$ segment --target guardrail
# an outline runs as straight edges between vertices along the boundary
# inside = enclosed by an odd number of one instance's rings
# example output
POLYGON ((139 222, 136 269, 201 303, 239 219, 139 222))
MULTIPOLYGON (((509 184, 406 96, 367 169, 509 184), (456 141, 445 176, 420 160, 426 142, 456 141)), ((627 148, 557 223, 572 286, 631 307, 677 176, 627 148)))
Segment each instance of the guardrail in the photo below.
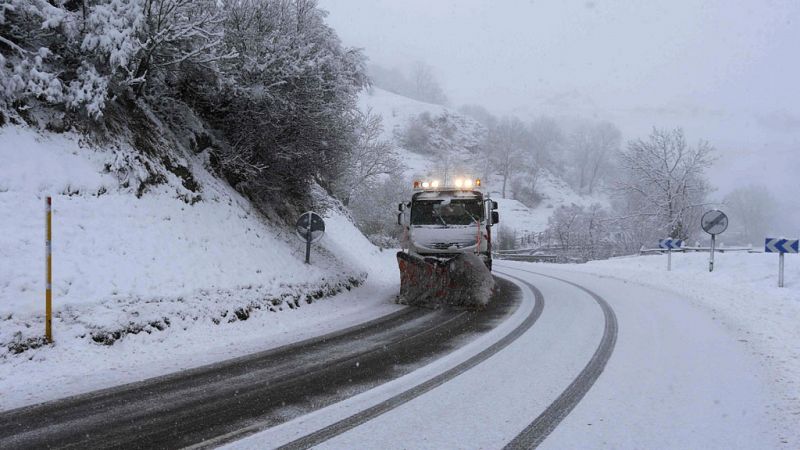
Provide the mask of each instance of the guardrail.
MULTIPOLYGON (((746 247, 715 247, 714 251, 720 253, 733 252, 763 253, 763 250, 755 249, 751 246, 746 247)), ((712 247, 686 246, 684 247, 672 249, 672 252, 710 252, 712 247)), ((659 248, 647 249, 642 247, 639 252, 640 254, 653 253, 666 253, 668 249, 659 248)))
POLYGON ((536 262, 557 262, 559 256, 548 254, 495 254, 494 257, 498 259, 505 260, 513 261, 536 262))

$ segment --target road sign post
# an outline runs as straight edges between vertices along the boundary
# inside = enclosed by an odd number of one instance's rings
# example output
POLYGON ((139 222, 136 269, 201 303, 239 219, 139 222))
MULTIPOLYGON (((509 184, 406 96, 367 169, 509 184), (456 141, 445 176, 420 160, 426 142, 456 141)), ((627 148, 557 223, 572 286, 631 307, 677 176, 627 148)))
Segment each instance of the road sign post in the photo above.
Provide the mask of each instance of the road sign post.
POLYGON ((787 239, 781 238, 765 238, 765 253, 779 253, 779 259, 778 287, 784 287, 784 255, 787 253, 800 253, 800 240, 787 239))
POLYGON ((709 272, 713 272, 714 264, 714 259, 716 244, 715 240, 716 236, 715 234, 712 234, 711 237, 710 253, 709 266, 709 272))
POLYGON ((714 258, 716 243, 716 235, 724 232, 728 226, 728 218, 721 210, 712 210, 706 212, 701 219, 701 226, 707 233, 711 235, 711 243, 709 263, 709 272, 713 272, 714 266, 714 258))
POLYGON ((672 249, 678 249, 683 245, 683 241, 678 239, 666 238, 668 239, 663 239, 659 241, 659 248, 667 249, 668 259, 667 270, 671 272, 671 259, 672 249))
POLYGON ((320 215, 311 211, 308 211, 300 216, 296 223, 296 232, 299 237, 304 240, 306 245, 305 260, 306 265, 310 263, 311 244, 319 240, 323 237, 325 229, 324 221, 320 215))
POLYGON ((671 271, 671 260, 672 248, 668 249, 668 265, 667 270, 670 271, 671 271))
MULTIPOLYGON (((309 226, 306 233, 306 246, 305 263, 310 265, 310 254, 312 238, 312 234, 311 227, 309 226)), ((309 224, 311 221, 311 212, 308 212, 308 220, 309 224)))

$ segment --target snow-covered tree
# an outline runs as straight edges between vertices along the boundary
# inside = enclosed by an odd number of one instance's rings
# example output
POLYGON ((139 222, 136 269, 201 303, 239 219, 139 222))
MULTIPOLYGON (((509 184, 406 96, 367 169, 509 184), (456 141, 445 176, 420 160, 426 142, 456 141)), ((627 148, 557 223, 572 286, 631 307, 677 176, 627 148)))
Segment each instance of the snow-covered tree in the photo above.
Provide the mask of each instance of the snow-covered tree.
POLYGON ((622 205, 623 215, 629 218, 644 219, 641 224, 650 228, 656 236, 687 239, 695 232, 696 224, 710 188, 704 171, 712 165, 714 149, 706 142, 702 141, 692 148, 688 145, 681 129, 669 131, 654 128, 648 139, 639 139, 629 142, 627 148, 619 153, 619 160, 623 173, 617 184, 617 192, 624 197, 622 205))
POLYGON ((581 194, 593 194, 597 186, 607 175, 612 164, 611 160, 619 149, 621 141, 621 132, 612 124, 608 122, 582 123, 572 133, 567 144, 570 155, 569 164, 572 182, 575 189, 581 194))
POLYGON ((349 157, 344 160, 343 170, 336 182, 337 187, 336 191, 345 206, 349 205, 351 200, 357 202, 371 195, 371 193, 379 182, 390 175, 401 173, 405 170, 391 141, 383 139, 383 130, 382 117, 369 109, 365 112, 357 112, 357 125, 355 129, 356 141, 349 153, 349 157))
POLYGON ((411 181, 405 178, 402 172, 397 172, 380 179, 373 183, 369 193, 363 193, 352 200, 349 206, 356 224, 363 233, 375 244, 385 248, 392 247, 397 248, 401 237, 402 227, 397 226, 394 218, 397 213, 397 204, 410 198, 412 185, 411 181))
POLYGON ((0 3, 0 94, 0 108, 7 113, 13 114, 13 105, 19 102, 38 100, 50 103, 59 103, 64 101, 65 82, 60 76, 61 68, 57 63, 58 55, 53 52, 52 47, 59 43, 73 38, 76 31, 68 11, 41 0, 8 0, 0 3))
POLYGON ((201 67, 207 70, 216 70, 215 63, 221 59, 233 57, 234 52, 223 50, 224 33, 222 25, 226 17, 221 7, 222 3, 215 0, 129 0, 141 2, 141 18, 139 38, 140 44, 134 63, 129 69, 126 82, 132 85, 137 95, 142 95, 150 82, 173 83, 187 64, 201 67))
POLYGON ((489 131, 486 145, 491 149, 492 157, 492 165, 495 171, 499 173, 502 179, 502 185, 501 194, 503 198, 506 198, 508 184, 516 173, 518 172, 523 153, 526 149, 527 141, 527 131, 523 123, 517 117, 505 117, 500 120, 495 128, 489 131))
MULTIPOLYGON (((157 80, 161 83, 171 83, 169 75, 179 73, 190 63, 207 66, 220 57, 216 52, 222 41, 221 27, 222 11, 214 0, 105 0, 74 2, 49 2, 38 0, 8 0, 0 6, 0 89, 3 93, 2 106, 7 112, 16 101, 29 102, 37 101, 85 113, 96 120, 101 117, 109 99, 127 95, 132 90, 139 95, 143 94, 149 80, 157 80)), ((163 95, 165 88, 153 94, 163 95)))
POLYGON ((412 68, 411 75, 414 91, 413 98, 426 102, 443 105, 447 103, 447 97, 436 78, 432 67, 425 63, 420 61, 415 63, 412 68))
POLYGON ((774 197, 764 185, 749 185, 734 190, 725 196, 723 202, 729 210, 730 217, 733 231, 738 230, 741 234, 741 239, 746 243, 760 245, 771 230, 774 218, 777 214, 777 203, 774 197))
POLYGON ((328 185, 340 175, 342 165, 355 141, 357 121, 354 115, 357 94, 367 83, 363 56, 360 51, 343 47, 334 31, 324 23, 325 14, 313 0, 247 0, 225 4, 226 20, 224 24, 225 52, 235 52, 236 56, 220 62, 223 77, 218 86, 209 85, 195 96, 207 119, 222 131, 232 146, 220 156, 231 179, 258 198, 270 198, 277 192, 284 192, 295 198, 302 196, 312 180, 328 185))
POLYGON ((546 117, 540 117, 528 124, 524 148, 521 156, 519 172, 512 182, 512 187, 514 194, 514 198, 530 207, 534 207, 541 201, 542 197, 538 189, 539 180, 548 171, 555 172, 554 155, 562 150, 564 138, 561 128, 554 119, 546 117))
POLYGON ((614 247, 611 236, 609 212, 598 204, 593 204, 587 207, 572 204, 559 207, 548 220, 548 227, 545 233, 547 240, 555 242, 558 247, 562 257, 570 257, 585 261, 610 257, 613 252, 614 247))
POLYGON ((107 131, 127 136, 145 152, 152 153, 166 137, 152 130, 162 127, 191 128, 210 126, 220 138, 212 150, 215 163, 231 182, 258 199, 273 203, 276 191, 289 194, 289 204, 305 197, 312 180, 330 188, 357 141, 356 95, 367 83, 362 52, 342 46, 335 32, 324 22, 325 14, 314 0, 243 0, 231 2, 214 0, 86 0, 82 1, 6 0, 0 2, 0 123, 8 117, 15 121, 56 120, 61 128, 107 131), (47 109, 47 114, 36 114, 36 109, 47 109))

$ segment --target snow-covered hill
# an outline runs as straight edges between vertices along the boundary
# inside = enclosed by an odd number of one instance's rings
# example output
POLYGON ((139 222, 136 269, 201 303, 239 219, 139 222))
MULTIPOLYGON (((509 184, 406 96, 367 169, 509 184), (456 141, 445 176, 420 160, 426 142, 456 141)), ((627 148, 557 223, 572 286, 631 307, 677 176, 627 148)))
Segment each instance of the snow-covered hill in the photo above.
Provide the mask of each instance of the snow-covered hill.
POLYGON ((373 88, 360 94, 359 107, 364 111, 370 110, 383 118, 383 138, 392 141, 397 147, 410 177, 442 176, 437 171, 442 164, 434 153, 441 149, 448 149, 447 153, 452 156, 454 169, 478 174, 481 162, 475 153, 485 130, 481 124, 470 118, 442 106, 418 101, 377 88, 373 88), (427 152, 413 151, 405 146, 402 140, 402 135, 411 122, 421 118, 432 126, 431 141, 427 147, 431 151, 427 152), (437 132, 445 128, 446 132, 437 132))
POLYGON ((555 208, 572 204, 588 206, 594 203, 608 205, 608 198, 601 194, 586 196, 579 195, 562 179, 546 170, 540 176, 537 187, 544 200, 533 209, 512 198, 502 198, 500 187, 501 178, 498 174, 487 173, 485 156, 480 151, 481 140, 486 132, 485 127, 473 119, 444 106, 418 101, 377 88, 361 93, 360 108, 365 111, 369 110, 382 116, 384 127, 384 139, 391 140, 397 148, 404 164, 408 167, 407 176, 411 179, 432 177, 442 179, 443 160, 437 149, 450 149, 451 160, 449 164, 450 176, 482 177, 484 185, 499 204, 501 217, 500 230, 518 236, 544 231, 555 208), (430 122, 446 123, 445 133, 438 134, 434 132, 434 150, 426 154, 407 148, 402 137, 409 124, 420 117, 430 118, 430 122))
POLYGON ((598 194, 587 196, 580 196, 562 180, 548 172, 542 175, 540 181, 537 182, 538 190, 542 193, 544 200, 534 208, 530 208, 515 199, 501 199, 498 192, 493 192, 493 197, 498 201, 501 214, 500 230, 506 232, 519 238, 525 235, 542 232, 547 228, 549 219, 555 209, 559 207, 574 204, 581 206, 588 206, 596 202, 607 207, 608 199, 605 195, 598 194))
MULTIPOLYGON (((182 177, 164 172, 165 181, 141 193, 131 171, 141 166, 126 164, 138 154, 123 144, 101 149, 88 145, 79 135, 42 133, 28 128, 8 125, 0 129, 0 288, 0 379, 25 368, 27 373, 60 372, 64 378, 63 394, 72 393, 71 382, 83 391, 199 364, 291 340, 295 333, 303 334, 302 323, 340 318, 346 321, 362 319, 365 302, 392 307, 391 295, 398 276, 390 254, 380 252, 365 239, 335 202, 320 192, 318 206, 327 206, 327 235, 314 248, 311 265, 304 264, 304 246, 291 230, 268 223, 248 201, 206 169, 205 155, 186 155, 181 162, 189 171, 183 175, 197 184, 189 197, 182 177), (53 293, 55 346, 41 346, 44 327, 44 208, 46 195, 53 196, 53 293), (315 302, 365 284, 369 286, 360 292, 315 302), (111 366, 124 370, 122 378, 107 377, 111 366), (209 355, 197 357, 200 348, 209 355), (278 339, 274 333, 290 333, 278 339)), ((46 397, 35 394, 38 379, 24 379, 31 389, 17 388, 14 399, 2 398, 0 408, 46 397)), ((326 327, 318 323, 314 332, 323 332, 326 327)), ((386 312, 379 307, 369 314, 386 312)))

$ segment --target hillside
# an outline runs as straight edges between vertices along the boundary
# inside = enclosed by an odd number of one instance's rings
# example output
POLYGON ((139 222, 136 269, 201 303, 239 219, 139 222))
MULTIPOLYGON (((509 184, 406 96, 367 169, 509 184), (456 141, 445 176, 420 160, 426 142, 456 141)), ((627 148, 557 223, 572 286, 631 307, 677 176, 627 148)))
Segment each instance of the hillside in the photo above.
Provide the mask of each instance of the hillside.
POLYGON ((370 110, 383 118, 383 138, 393 142, 400 152, 403 161, 408 168, 407 174, 412 177, 441 176, 442 162, 442 155, 446 155, 453 159, 448 162, 451 170, 475 173, 480 173, 481 162, 478 148, 485 129, 480 123, 445 107, 415 100, 377 88, 362 91, 359 100, 359 106, 362 111, 370 110), (403 139, 404 132, 412 124, 418 125, 430 134, 426 142, 420 142, 420 148, 412 149, 403 139))
MULTIPOLYGON (((89 144, 79 135, 44 133, 25 127, 8 125, 0 129, 0 209, 5 213, 0 225, 0 379, 6 371, 27 367, 30 373, 50 373, 58 365, 64 384, 57 390, 62 394, 74 393, 72 385, 87 390, 230 357, 304 336, 302 324, 317 323, 316 333, 326 328, 322 322, 341 316, 345 320, 363 319, 365 305, 379 306, 369 314, 379 314, 394 306, 391 301, 397 276, 389 253, 381 253, 366 241, 337 203, 317 189, 316 207, 326 215, 327 234, 312 251, 312 265, 303 264, 304 246, 291 229, 268 222, 247 200, 208 171, 207 154, 184 155, 185 175, 197 182, 189 199, 181 177, 163 171, 164 182, 141 193, 127 170, 138 167, 119 164, 139 154, 121 142, 110 148, 89 144), (44 198, 53 196, 53 291, 55 347, 41 345, 44 326, 44 198), (107 370, 122 370, 122 374, 109 378, 107 370), (207 355, 198 359, 196 349, 203 348, 207 355)), ((35 393, 48 381, 43 377, 24 380, 28 387, 16 389, 14 398, 4 397, 0 408, 53 397, 57 392, 35 393)))
POLYGON ((407 166, 406 175, 409 180, 430 177, 442 179, 444 168, 453 176, 465 176, 480 177, 492 196, 500 205, 501 220, 499 230, 520 237, 527 234, 545 231, 549 217, 558 206, 574 204, 587 206, 593 203, 608 204, 607 196, 600 194, 580 196, 560 177, 545 169, 536 187, 543 199, 535 208, 531 208, 513 198, 513 192, 509 192, 506 199, 501 198, 500 176, 487 170, 486 156, 481 152, 481 141, 486 132, 485 127, 475 120, 447 107, 418 101, 377 88, 362 92, 358 103, 362 111, 370 110, 382 116, 384 126, 383 137, 392 142, 397 149, 403 163, 407 166), (403 136, 410 125, 421 117, 433 125, 429 129, 431 135, 429 149, 426 153, 409 148, 403 136))

